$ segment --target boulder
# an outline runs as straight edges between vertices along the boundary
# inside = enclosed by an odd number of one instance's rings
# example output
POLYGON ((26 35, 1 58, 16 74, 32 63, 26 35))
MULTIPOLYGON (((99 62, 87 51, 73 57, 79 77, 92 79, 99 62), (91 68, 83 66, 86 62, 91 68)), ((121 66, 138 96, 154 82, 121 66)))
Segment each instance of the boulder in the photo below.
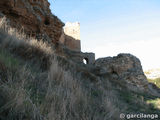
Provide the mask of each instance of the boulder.
POLYGON ((119 54, 118 56, 112 57, 100 58, 96 60, 95 65, 100 67, 106 70, 106 73, 115 74, 117 75, 117 80, 121 81, 125 81, 127 84, 126 86, 130 89, 135 90, 139 90, 144 91, 148 89, 148 82, 146 76, 144 74, 141 64, 140 60, 136 57, 130 54, 119 54))

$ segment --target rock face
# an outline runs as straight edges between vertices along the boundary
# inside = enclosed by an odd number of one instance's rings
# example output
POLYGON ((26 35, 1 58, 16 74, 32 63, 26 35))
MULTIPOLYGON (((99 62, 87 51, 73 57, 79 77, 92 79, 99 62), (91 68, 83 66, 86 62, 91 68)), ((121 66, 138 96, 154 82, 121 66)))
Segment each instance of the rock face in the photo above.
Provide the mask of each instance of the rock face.
POLYGON ((64 27, 64 23, 60 21, 57 17, 52 14, 49 7, 50 5, 48 1, 49 0, 0 0, 0 22, 1 22, 5 16, 8 25, 10 28, 10 26, 17 29, 14 30, 18 30, 24 32, 28 36, 34 37, 38 39, 42 39, 45 43, 45 41, 55 44, 54 45, 55 50, 58 55, 64 54, 62 56, 66 55, 67 57, 68 58, 82 63, 84 58, 87 62, 89 64, 93 64, 95 60, 95 55, 92 53, 86 53, 86 54, 81 52, 80 33, 80 23, 77 22, 73 23, 67 22, 64 27), (64 46, 65 50, 62 50, 64 46), (67 55, 66 52, 63 52, 67 50, 67 55), (72 51, 74 52, 68 52, 70 51, 68 50, 72 51))
POLYGON ((56 42, 59 41, 60 35, 61 37, 63 27, 64 25, 57 17, 52 14, 49 8, 50 5, 48 1, 46 0, 0 0, 0 12, 4 14, 7 18, 9 18, 11 26, 15 28, 21 29, 23 27, 25 32, 29 35, 33 37, 41 38, 45 40, 56 42))
POLYGON ((137 90, 136 89, 144 91, 145 90, 148 88, 148 82, 145 75, 144 75, 141 64, 139 59, 134 56, 130 54, 119 54, 119 55, 115 57, 111 57, 101 58, 97 60, 96 59, 95 65, 98 66, 102 67, 104 71, 104 68, 107 73, 109 73, 116 74, 118 79, 118 80, 122 81, 126 81, 128 84, 127 88, 128 87, 133 90, 137 90))
MULTIPOLYGON (((9 22, 9 25, 19 30, 23 30, 28 36, 35 37, 38 39, 44 39, 42 40, 47 41, 50 43, 54 43, 55 53, 66 58, 78 63, 80 65, 82 65, 84 59, 86 62, 91 69, 90 71, 94 71, 98 72, 94 75, 99 75, 108 73, 112 75, 116 76, 116 80, 120 81, 127 83, 127 85, 126 85, 129 89, 136 90, 144 91, 148 89, 149 87, 148 82, 145 75, 144 75, 141 64, 139 60, 139 59, 132 55, 128 54, 119 54, 119 55, 115 57, 111 57, 101 58, 95 61, 95 54, 93 53, 85 53, 81 52, 80 33, 80 24, 76 22, 77 23, 67 23, 63 29, 64 23, 59 20, 56 16, 52 14, 49 8, 50 4, 49 4, 48 0, 0 0, 0 20, 5 16, 9 22)), ((4 73, 3 75, 1 71, 4 71, 4 66, 3 68, 1 62, 0 64, 0 77, 2 80, 2 77, 6 79, 4 73)), ((152 85, 151 88, 153 88, 152 85)))

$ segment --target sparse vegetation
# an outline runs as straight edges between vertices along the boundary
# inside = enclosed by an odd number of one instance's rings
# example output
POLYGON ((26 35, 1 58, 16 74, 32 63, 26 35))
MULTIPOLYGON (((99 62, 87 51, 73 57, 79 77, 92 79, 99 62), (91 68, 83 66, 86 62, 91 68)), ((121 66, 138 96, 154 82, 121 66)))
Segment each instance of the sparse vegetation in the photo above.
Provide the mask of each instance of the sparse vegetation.
POLYGON ((155 84, 156 85, 158 85, 156 86, 160 88, 160 78, 155 78, 157 79, 148 79, 148 81, 155 84))
MULTIPOLYGON (((158 98, 156 99, 147 100, 148 105, 149 104, 152 104, 153 105, 155 109, 160 109, 160 99, 158 98)), ((155 84, 159 89, 160 87, 160 78, 155 78, 157 79, 148 79, 149 82, 155 84)))
MULTIPOLYGON (((159 105, 159 98, 158 98, 147 93, 142 94, 134 92, 129 90, 125 87, 123 87, 121 81, 118 82, 114 80, 111 76, 106 78, 100 77, 97 78, 90 73, 77 72, 74 68, 76 64, 69 61, 54 54, 54 49, 46 43, 32 39, 31 40, 27 39, 22 35, 15 34, 11 34, 1 29, 0 32, 0 64, 3 63, 6 68, 7 79, 0 83, 0 120, 119 120, 120 113, 137 113, 141 112, 148 113, 160 113, 160 110, 154 105, 159 105), (98 80, 96 81, 90 80, 93 78, 98 80), (86 77, 83 75, 87 74, 86 77), (22 37, 15 37, 20 36, 22 37)), ((0 75, 0 82, 4 77, 0 75)), ((3 73, 4 71, 0 69, 0 73, 3 73)))
MULTIPOLYGON (((102 99, 107 97, 105 92, 100 88, 91 84, 84 85, 85 80, 77 79, 80 77, 73 78, 72 75, 69 70, 64 70, 59 64, 55 56, 52 61, 52 65, 49 72, 46 70, 40 70, 36 72, 32 72, 35 65, 32 66, 32 62, 35 60, 42 60, 39 58, 47 56, 47 58, 51 58, 53 52, 45 43, 41 44, 41 41, 32 40, 30 41, 26 40, 23 38, 16 38, 14 34, 8 35, 5 31, 1 30, 1 38, 0 43, 1 45, 0 60, 4 62, 5 66, 7 66, 7 73, 8 79, 4 83, 0 85, 2 100, 0 108, 0 119, 33 119, 37 120, 46 119, 50 120, 57 119, 66 120, 66 119, 70 120, 72 119, 77 120, 81 119, 85 120, 111 118, 116 118, 118 114, 118 110, 112 103, 109 99, 102 99), (11 71, 15 68, 19 68, 13 71, 11 71), (31 55, 34 57, 29 57, 31 55), (115 113, 117 113, 115 117, 115 113)), ((42 62, 37 62, 37 64, 41 66, 42 62)))
POLYGON ((155 109, 160 109, 160 99, 158 98, 154 100, 148 100, 147 102, 148 104, 152 104, 153 105, 155 109))
POLYGON ((6 67, 13 68, 17 68, 19 64, 19 63, 18 59, 15 58, 8 52, 6 50, 0 49, 0 60, 3 61, 6 66, 6 67))

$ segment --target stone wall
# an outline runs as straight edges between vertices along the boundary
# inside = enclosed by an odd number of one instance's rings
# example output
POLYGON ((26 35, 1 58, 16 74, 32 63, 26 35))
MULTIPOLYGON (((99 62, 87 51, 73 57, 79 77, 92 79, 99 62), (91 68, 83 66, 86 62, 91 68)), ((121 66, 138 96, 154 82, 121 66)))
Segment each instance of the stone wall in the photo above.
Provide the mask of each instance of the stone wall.
POLYGON ((94 64, 95 62, 95 53, 83 53, 82 57, 84 61, 85 60, 86 60, 86 64, 94 64))
POLYGON ((64 27, 64 33, 67 35, 72 37, 77 40, 80 40, 80 23, 76 22, 75 23, 67 22, 64 27))
POLYGON ((81 47, 80 36, 80 24, 77 22, 73 23, 67 22, 69 23, 66 23, 63 29, 62 34, 60 40, 60 42, 69 48, 69 49, 77 51, 81 51, 81 47))

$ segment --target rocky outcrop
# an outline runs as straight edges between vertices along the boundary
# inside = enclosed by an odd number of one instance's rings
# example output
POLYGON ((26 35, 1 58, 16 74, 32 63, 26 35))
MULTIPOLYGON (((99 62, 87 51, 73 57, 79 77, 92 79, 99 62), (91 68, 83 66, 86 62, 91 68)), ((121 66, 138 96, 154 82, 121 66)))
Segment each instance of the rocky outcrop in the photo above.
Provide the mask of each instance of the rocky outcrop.
MULTIPOLYGON (((49 4, 48 0, 0 0, 0 18, 6 17, 8 22, 10 26, 18 29, 23 31, 28 36, 35 37, 38 39, 42 39, 51 43, 55 43, 53 48, 55 53, 65 58, 73 61, 83 66, 83 60, 86 60, 87 65, 86 69, 90 72, 99 77, 103 74, 107 74, 114 75, 119 82, 123 81, 128 82, 126 86, 130 89, 135 90, 145 91, 150 87, 146 78, 143 72, 141 64, 139 59, 132 55, 128 54, 120 54, 115 57, 111 57, 101 58, 95 61, 95 53, 85 53, 81 52, 80 35, 80 23, 67 23, 63 29, 64 23, 54 15, 51 12, 49 8, 50 4, 49 4)), ((0 77, 5 78, 1 71, 2 65, 0 62, 0 77)), ((151 88, 155 88, 152 85, 151 88)), ((23 48, 22 52, 25 49, 23 48)), ((43 60, 46 61, 48 60, 43 60)))
POLYGON ((24 32, 25 31, 27 35, 34 37, 38 38, 36 39, 41 39, 50 41, 55 42, 59 41, 60 36, 61 36, 63 24, 56 16, 52 14, 49 8, 50 5, 48 1, 46 0, 0 0, 0 12, 6 16, 10 21, 10 25, 15 28, 20 29, 24 28, 24 32))
POLYGON ((54 15, 51 12, 50 7, 49 9, 50 4, 49 4, 48 0, 1 0, 0 3, 0 19, 6 17, 7 19, 7 24, 12 27, 15 28, 21 32, 25 32, 26 35, 38 39, 42 39, 43 41, 47 41, 50 43, 55 43, 53 44, 59 43, 63 44, 63 45, 72 50, 77 51, 81 51, 80 34, 80 24, 77 22, 73 23, 67 22, 64 27, 64 23, 54 15))
POLYGON ((106 73, 108 73, 112 74, 117 75, 117 80, 122 81, 128 82, 126 86, 130 89, 135 90, 139 90, 144 91, 148 89, 148 82, 145 75, 144 75, 141 64, 139 59, 134 56, 130 54, 119 54, 119 55, 115 57, 111 57, 101 58, 97 60, 96 59, 95 65, 100 67, 104 69, 106 73))

